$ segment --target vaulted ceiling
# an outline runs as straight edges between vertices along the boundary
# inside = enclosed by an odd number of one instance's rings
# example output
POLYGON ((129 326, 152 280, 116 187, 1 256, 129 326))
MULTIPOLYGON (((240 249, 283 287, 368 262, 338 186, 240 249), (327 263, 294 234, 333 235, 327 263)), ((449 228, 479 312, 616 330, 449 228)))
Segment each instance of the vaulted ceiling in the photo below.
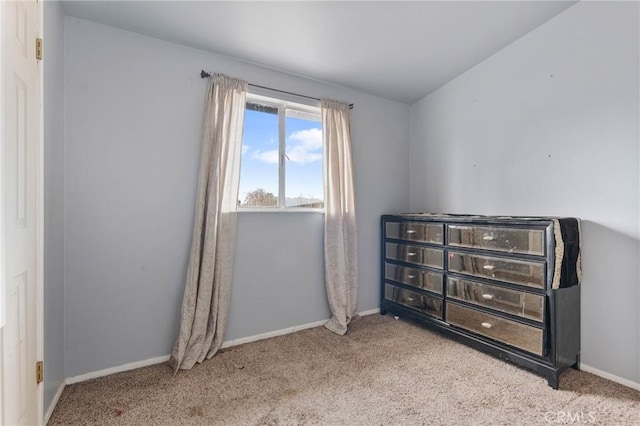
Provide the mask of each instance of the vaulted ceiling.
POLYGON ((65 1, 66 14, 196 48, 229 56, 248 62, 341 85, 385 98, 409 104, 413 103, 534 29, 572 5, 576 1, 433 1, 411 2, 388 1, 372 2, 337 1, 314 2, 308 1, 293 2, 131 1, 65 1))

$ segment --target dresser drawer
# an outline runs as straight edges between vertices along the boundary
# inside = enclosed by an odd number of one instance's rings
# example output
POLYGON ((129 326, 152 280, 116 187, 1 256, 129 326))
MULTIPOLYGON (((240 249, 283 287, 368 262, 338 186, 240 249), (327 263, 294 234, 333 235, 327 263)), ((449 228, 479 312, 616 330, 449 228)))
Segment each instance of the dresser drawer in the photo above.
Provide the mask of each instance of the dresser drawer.
POLYGON ((545 263, 487 256, 483 256, 450 252, 449 255, 449 270, 469 275, 481 277, 543 289, 545 288, 545 263))
POLYGON ((442 309, 443 301, 440 299, 415 292, 388 284, 385 284, 385 299, 415 310, 427 315, 440 319, 442 319, 442 309))
POLYGON ((387 222, 385 232, 387 238, 415 241, 439 244, 443 244, 443 225, 439 224, 420 222, 387 222))
POLYGON ((426 290, 435 292, 439 294, 443 294, 443 275, 439 273, 430 272, 394 265, 389 263, 385 263, 385 277, 387 280, 391 280, 420 288, 426 290))
POLYGON ((455 225, 448 225, 448 245, 485 249, 507 252, 544 256, 545 244, 545 231, 541 229, 531 229, 511 228, 495 226, 477 226, 455 225))
POLYGON ((456 326, 524 350, 542 356, 544 353, 544 338, 543 330, 532 326, 505 319, 451 303, 447 303, 446 322, 456 326))
POLYGON ((386 243, 385 248, 387 258, 406 262, 421 265, 442 269, 444 264, 443 257, 443 251, 440 249, 426 247, 406 245, 402 244, 386 243))
POLYGON ((511 314, 541 322, 544 320, 544 296, 536 294, 489 285, 467 280, 449 277, 447 281, 447 297, 465 301, 474 304, 487 307, 511 314))

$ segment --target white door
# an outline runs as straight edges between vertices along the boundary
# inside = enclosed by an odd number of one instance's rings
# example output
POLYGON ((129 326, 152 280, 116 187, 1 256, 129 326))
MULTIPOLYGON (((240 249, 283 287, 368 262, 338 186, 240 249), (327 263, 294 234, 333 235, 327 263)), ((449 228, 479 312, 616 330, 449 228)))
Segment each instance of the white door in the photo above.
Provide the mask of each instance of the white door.
POLYGON ((2 260, 0 277, 4 292, 2 339, 2 425, 36 425, 41 423, 39 398, 41 386, 36 384, 36 363, 39 350, 38 343, 38 320, 39 274, 38 266, 41 261, 38 248, 41 216, 38 210, 42 208, 38 195, 41 190, 38 180, 41 175, 40 142, 41 89, 39 65, 35 51, 41 25, 41 6, 34 0, 21 1, 1 1, 2 13, 1 27, 2 37, 2 130, 0 142, 1 218, 0 238, 2 242, 2 260))

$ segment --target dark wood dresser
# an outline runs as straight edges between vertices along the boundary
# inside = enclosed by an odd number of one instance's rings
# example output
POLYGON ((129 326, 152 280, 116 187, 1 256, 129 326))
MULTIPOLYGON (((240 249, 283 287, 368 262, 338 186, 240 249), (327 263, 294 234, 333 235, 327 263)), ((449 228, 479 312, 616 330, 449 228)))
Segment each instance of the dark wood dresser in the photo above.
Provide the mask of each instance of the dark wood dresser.
POLYGON ((416 321, 473 347, 532 370, 547 377, 550 386, 557 389, 561 372, 570 367, 578 368, 580 351, 580 224, 578 219, 570 218, 470 216, 431 214, 382 215, 381 315, 387 313, 416 321))

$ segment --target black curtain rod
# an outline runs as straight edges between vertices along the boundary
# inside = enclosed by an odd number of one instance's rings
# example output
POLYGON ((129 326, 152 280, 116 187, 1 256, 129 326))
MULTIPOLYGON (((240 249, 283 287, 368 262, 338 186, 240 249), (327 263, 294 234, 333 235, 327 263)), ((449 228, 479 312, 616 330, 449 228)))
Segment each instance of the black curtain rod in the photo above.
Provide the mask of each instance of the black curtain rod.
MULTIPOLYGON (((249 83, 247 84, 252 87, 264 89, 277 92, 296 96, 314 100, 320 101, 321 99, 314 97, 309 96, 295 93, 281 90, 268 87, 249 83)), ((211 76, 211 74, 203 70, 201 72, 201 79, 207 78, 211 76)), ((349 109, 353 109, 354 105, 349 103, 349 109)))

